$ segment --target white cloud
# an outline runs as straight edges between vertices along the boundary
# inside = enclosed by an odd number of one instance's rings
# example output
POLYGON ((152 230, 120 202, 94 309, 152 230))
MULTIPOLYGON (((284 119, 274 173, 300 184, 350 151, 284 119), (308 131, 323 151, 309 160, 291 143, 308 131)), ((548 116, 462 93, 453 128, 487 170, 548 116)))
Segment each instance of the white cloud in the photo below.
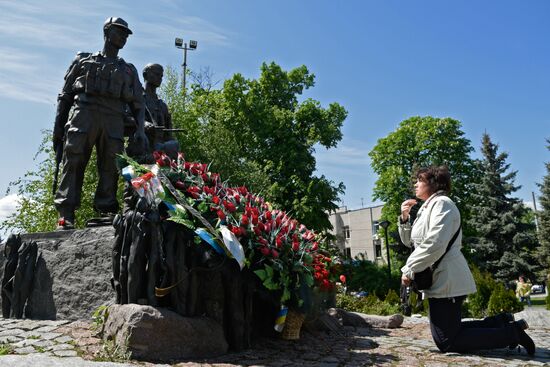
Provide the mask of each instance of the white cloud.
POLYGON ((56 74, 51 66, 41 60, 41 56, 38 52, 20 50, 12 47, 0 47, 0 95, 19 100, 50 104, 55 103, 55 98, 62 80, 56 80, 56 74))
POLYGON ((336 168, 349 167, 360 167, 367 168, 370 164, 370 159, 368 155, 368 151, 362 142, 348 139, 340 143, 338 147, 329 149, 326 149, 322 147, 317 147, 315 155, 318 165, 328 166, 336 168))
POLYGON ((20 197, 16 194, 11 194, 0 198, 0 221, 4 220, 12 214, 15 213, 18 204, 19 198, 20 197))
POLYGON ((17 49, 13 48, 0 48, 0 71, 17 72, 32 72, 33 68, 32 64, 36 61, 36 57, 32 56, 29 53, 23 54, 17 49))
MULTIPOLYGON (((41 1, 12 2, 8 1, 0 1, 0 35, 7 39, 16 40, 35 46, 44 46, 49 48, 78 49, 85 45, 93 44, 102 38, 100 27, 107 16, 122 13, 128 14, 127 10, 122 6, 111 1, 77 2, 56 1, 49 0, 47 6, 41 1)), ((130 24, 130 28, 140 36, 140 47, 158 47, 163 44, 159 39, 171 38, 179 35, 218 45, 229 45, 227 32, 200 17, 192 16, 173 15, 181 13, 182 5, 170 0, 166 0, 163 7, 155 7, 154 12, 143 14, 143 18, 123 16, 130 24)), ((136 13, 136 9, 129 13, 136 13)))
POLYGON ((101 8, 112 8, 108 2, 95 1, 93 7, 91 2, 69 2, 52 0, 45 4, 41 1, 0 1, 0 36, 6 39, 19 44, 23 47, 42 47, 64 49, 71 49, 80 47, 93 41, 97 36, 93 33, 87 31, 93 24, 94 18, 103 17, 103 13, 97 10, 101 8))
MULTIPOLYGON (((18 205, 19 196, 16 194, 11 194, 0 198, 0 223, 16 212, 18 205)), ((0 240, 6 239, 9 233, 7 230, 3 229, 0 232, 0 240)))
POLYGON ((0 96, 26 101, 53 104, 62 85, 62 77, 76 51, 95 51, 101 49, 103 37, 101 29, 104 19, 110 15, 123 15, 135 33, 131 40, 130 48, 139 50, 137 59, 128 60, 135 63, 141 62, 140 58, 150 57, 150 50, 162 48, 172 44, 174 37, 179 36, 191 39, 197 39, 202 43, 228 46, 230 37, 220 28, 199 17, 174 15, 182 12, 182 5, 172 0, 165 0, 163 6, 157 6, 152 13, 139 12, 139 5, 149 8, 150 4, 138 2, 130 11, 122 4, 106 0, 86 1, 71 1, 51 0, 46 3, 37 0, 25 1, 0 1, 0 38, 2 42, 0 49, 0 96))
POLYGON ((76 28, 74 26, 51 23, 40 22, 36 19, 14 15, 7 18, 0 18, 0 35, 4 38, 14 40, 18 40, 24 44, 38 47, 43 46, 50 48, 70 49, 79 47, 88 40, 92 40, 92 35, 82 29, 76 28))
POLYGON ((174 37, 185 37, 185 39, 195 39, 200 40, 200 43, 208 43, 220 46, 227 46, 230 44, 228 34, 210 23, 196 17, 183 17, 175 19, 155 20, 154 22, 142 21, 135 22, 135 28, 139 30, 139 48, 165 47, 165 43, 158 40, 166 40, 172 44, 174 37))
POLYGON ((81 2, 77 1, 49 0, 46 5, 45 2, 37 0, 26 0, 11 1, 8 0, 4 1, 0 1, 0 7, 6 14, 24 14, 37 16, 52 15, 57 15, 61 18, 69 16, 94 16, 104 14, 99 9, 109 6, 115 9, 121 9, 121 7, 111 1, 105 1, 97 0, 93 2, 85 1, 81 2))

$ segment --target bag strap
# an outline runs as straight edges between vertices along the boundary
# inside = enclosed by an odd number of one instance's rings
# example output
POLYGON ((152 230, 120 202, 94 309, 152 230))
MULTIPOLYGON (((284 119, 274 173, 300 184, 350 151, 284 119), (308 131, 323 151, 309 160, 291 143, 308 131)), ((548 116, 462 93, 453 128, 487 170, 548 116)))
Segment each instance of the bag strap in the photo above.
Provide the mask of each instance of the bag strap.
POLYGON ((431 267, 432 271, 435 271, 437 267, 442 260, 443 258, 450 249, 458 236, 461 230, 461 224, 458 229, 451 239, 448 245, 445 252, 431 267))

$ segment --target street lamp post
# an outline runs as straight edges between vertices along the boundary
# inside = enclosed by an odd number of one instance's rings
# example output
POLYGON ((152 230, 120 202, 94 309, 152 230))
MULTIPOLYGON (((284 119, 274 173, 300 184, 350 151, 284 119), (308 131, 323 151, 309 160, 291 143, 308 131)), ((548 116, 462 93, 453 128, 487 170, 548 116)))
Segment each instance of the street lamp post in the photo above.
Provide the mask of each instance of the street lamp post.
POLYGON ((391 279, 391 270, 390 255, 388 237, 388 232, 387 230, 390 223, 389 221, 385 220, 378 223, 384 229, 385 241, 387 258, 388 268, 388 279, 391 279))
POLYGON ((193 40, 189 40, 189 46, 185 41, 185 44, 182 38, 176 38, 175 41, 175 47, 181 49, 183 49, 184 59, 182 66, 183 66, 183 89, 185 93, 186 91, 186 78, 187 58, 187 51, 190 50, 196 50, 197 46, 197 41, 193 40))

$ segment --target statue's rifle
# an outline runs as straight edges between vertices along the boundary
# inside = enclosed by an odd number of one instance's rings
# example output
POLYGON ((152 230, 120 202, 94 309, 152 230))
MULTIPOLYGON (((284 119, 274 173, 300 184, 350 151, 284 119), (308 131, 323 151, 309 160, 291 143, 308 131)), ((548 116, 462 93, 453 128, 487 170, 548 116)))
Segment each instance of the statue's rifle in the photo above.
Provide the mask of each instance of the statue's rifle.
POLYGON ((158 130, 164 132, 183 132, 187 131, 185 129, 171 128, 165 128, 162 126, 154 126, 155 130, 158 130))
POLYGON ((148 113, 155 130, 161 131, 164 132, 185 132, 185 129, 167 128, 166 128, 163 126, 158 124, 153 115, 145 103, 145 108, 147 113, 148 113))
POLYGON ((55 154, 55 160, 56 164, 54 173, 54 177, 52 187, 52 194, 55 196, 57 189, 59 172, 60 164, 62 159, 63 153, 63 143, 57 145, 56 147, 55 154))

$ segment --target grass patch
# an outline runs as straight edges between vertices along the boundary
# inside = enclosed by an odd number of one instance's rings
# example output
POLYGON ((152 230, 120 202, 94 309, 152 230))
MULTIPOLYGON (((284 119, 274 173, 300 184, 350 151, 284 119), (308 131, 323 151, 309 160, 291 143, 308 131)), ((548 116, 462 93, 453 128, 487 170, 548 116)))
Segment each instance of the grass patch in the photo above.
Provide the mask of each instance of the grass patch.
POLYGON ((545 298, 531 298, 531 302, 532 306, 537 307, 544 307, 546 306, 546 302, 545 298))
POLYGON ((36 335, 31 335, 26 338, 27 339, 40 339, 40 336, 36 335))
POLYGON ((14 348, 11 344, 7 343, 1 343, 0 346, 0 356, 5 355, 12 354, 14 349, 14 348))
POLYGON ((97 362, 125 362, 129 361, 131 357, 131 352, 127 349, 128 343, 128 338, 123 345, 119 345, 113 340, 104 340, 102 343, 101 349, 98 355, 95 356, 93 360, 97 362))
POLYGON ((71 340, 66 343, 74 347, 74 349, 76 352, 78 357, 83 358, 87 355, 86 354, 84 350, 77 344, 75 340, 71 340))
POLYGON ((33 347, 36 351, 40 353, 44 353, 46 352, 46 348, 39 346, 33 345, 33 347))

